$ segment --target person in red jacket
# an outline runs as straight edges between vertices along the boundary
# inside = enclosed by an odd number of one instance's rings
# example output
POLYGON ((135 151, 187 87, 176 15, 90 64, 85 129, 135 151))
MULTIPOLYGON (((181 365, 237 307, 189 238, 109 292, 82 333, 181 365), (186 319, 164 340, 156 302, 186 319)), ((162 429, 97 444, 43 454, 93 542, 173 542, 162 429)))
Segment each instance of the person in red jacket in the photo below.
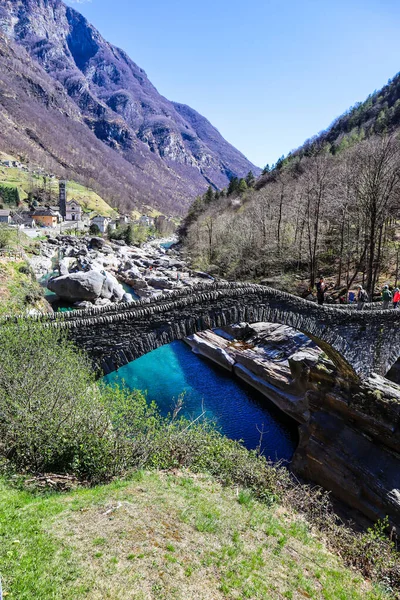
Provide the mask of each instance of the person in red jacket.
POLYGON ((393 307, 396 309, 400 300, 400 292, 399 288, 395 288, 394 292, 393 293, 393 307))

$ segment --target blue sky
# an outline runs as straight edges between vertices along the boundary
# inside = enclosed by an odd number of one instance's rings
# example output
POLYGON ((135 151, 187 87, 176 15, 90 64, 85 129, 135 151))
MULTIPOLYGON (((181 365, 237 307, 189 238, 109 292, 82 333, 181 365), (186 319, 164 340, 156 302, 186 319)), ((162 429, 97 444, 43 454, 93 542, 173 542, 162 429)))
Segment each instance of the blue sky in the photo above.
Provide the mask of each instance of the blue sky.
POLYGON ((328 126, 332 120, 352 105, 383 85, 400 70, 400 2, 396 0, 249 0, 204 0, 197 2, 178 0, 150 0, 146 2, 133 0, 67 0, 66 3, 83 13, 107 40, 126 50, 133 60, 146 71, 153 84, 168 99, 186 103, 208 118, 228 140, 259 166, 275 162, 278 157, 299 146, 304 140, 328 126))

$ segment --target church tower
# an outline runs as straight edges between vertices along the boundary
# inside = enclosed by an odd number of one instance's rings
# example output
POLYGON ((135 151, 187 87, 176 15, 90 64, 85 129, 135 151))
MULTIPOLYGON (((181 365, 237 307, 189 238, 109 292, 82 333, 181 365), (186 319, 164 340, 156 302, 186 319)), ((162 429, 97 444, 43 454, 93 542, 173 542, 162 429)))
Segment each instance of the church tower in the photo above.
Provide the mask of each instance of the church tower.
POLYGON ((67 182, 64 180, 60 181, 59 182, 59 210, 61 215, 64 220, 66 216, 66 210, 67 192, 66 187, 67 189, 67 182))

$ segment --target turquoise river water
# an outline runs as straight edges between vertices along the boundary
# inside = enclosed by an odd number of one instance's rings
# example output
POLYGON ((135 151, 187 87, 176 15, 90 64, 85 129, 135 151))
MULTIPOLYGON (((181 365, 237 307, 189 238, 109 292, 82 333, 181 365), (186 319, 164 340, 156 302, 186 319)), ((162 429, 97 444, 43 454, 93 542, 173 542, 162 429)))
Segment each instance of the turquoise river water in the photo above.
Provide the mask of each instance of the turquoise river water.
POLYGON ((174 401, 184 392, 184 407, 181 413, 191 418, 195 418, 205 411, 207 417, 215 421, 216 425, 224 434, 233 439, 242 440, 248 449, 255 449, 260 443, 260 431, 264 432, 261 445, 264 455, 275 461, 282 459, 290 461, 298 441, 296 424, 285 416, 263 396, 221 368, 194 354, 184 342, 173 342, 154 351, 121 368, 117 373, 112 373, 104 378, 108 383, 124 381, 130 389, 139 389, 147 392, 148 399, 156 401, 162 414, 166 415, 173 409, 174 401))

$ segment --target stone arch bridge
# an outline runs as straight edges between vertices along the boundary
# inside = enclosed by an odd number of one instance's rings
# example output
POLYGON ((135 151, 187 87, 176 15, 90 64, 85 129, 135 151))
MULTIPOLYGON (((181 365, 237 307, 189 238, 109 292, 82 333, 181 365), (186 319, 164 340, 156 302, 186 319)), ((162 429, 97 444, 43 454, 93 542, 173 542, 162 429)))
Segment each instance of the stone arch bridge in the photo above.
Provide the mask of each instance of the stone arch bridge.
POLYGON ((320 306, 289 294, 256 284, 238 283, 203 284, 193 289, 176 290, 151 301, 145 300, 132 304, 121 304, 66 313, 28 317, 27 321, 40 321, 45 326, 53 326, 67 331, 68 337, 89 354, 97 367, 107 374, 160 346, 203 330, 241 322, 268 322, 284 324, 299 330, 313 340, 337 366, 343 376, 353 380, 364 379, 374 372, 384 376, 400 356, 400 311, 367 310, 358 311, 330 306, 320 306))

